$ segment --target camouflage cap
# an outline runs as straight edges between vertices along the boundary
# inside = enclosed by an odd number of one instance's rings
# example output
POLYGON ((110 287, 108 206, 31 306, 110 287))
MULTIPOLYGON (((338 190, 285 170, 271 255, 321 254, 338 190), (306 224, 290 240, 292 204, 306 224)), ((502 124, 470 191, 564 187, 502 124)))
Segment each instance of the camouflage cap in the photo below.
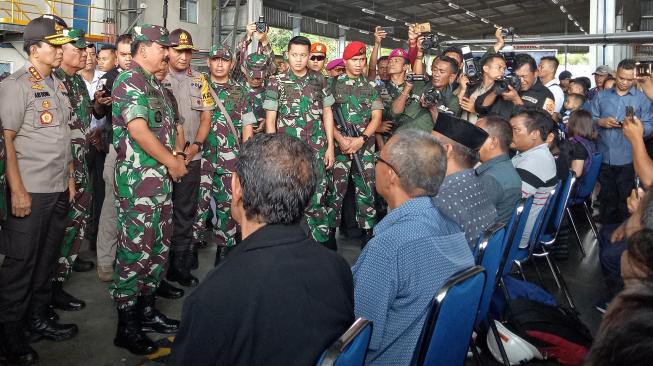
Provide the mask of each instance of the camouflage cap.
POLYGON ((196 51, 198 49, 194 46, 191 34, 187 31, 183 29, 179 28, 170 32, 170 36, 169 37, 171 46, 176 50, 188 50, 188 49, 196 51))
POLYGON ((229 61, 233 59, 233 55, 229 47, 225 45, 221 44, 217 44, 213 46, 212 47, 209 54, 209 58, 220 58, 225 60, 229 60, 229 61))
POLYGON ((262 54, 255 53, 248 55, 245 61, 245 71, 247 75, 251 78, 257 78, 264 79, 266 71, 266 67, 268 59, 266 55, 262 54))
POLYGON ((55 46, 73 42, 73 38, 66 36, 63 32, 65 27, 58 23, 50 15, 45 15, 31 20, 25 27, 23 37, 24 41, 42 41, 55 46))
POLYGON ((77 48, 81 49, 86 48, 87 45, 85 37, 85 33, 83 30, 75 28, 71 28, 63 31, 64 35, 68 36, 74 40, 71 44, 77 48))
POLYGON ((155 42, 163 46, 170 47, 169 34, 167 29, 157 25, 148 24, 144 24, 141 26, 135 26, 132 31, 133 41, 148 41, 155 42))

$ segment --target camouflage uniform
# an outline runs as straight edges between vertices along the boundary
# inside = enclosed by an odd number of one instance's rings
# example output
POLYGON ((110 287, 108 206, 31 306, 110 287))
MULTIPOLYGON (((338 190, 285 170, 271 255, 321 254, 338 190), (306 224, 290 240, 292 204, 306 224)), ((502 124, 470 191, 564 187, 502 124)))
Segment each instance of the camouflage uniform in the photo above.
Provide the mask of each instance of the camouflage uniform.
MULTIPOLYGON (((247 60, 251 55, 247 55, 248 48, 252 41, 251 39, 248 40, 246 34, 238 43, 236 47, 237 52, 236 57, 236 63, 237 67, 235 67, 231 75, 233 79, 244 85, 246 82, 244 75, 245 70, 243 68, 247 67, 247 60)), ((256 55, 260 55, 265 57, 265 74, 263 79, 267 79, 276 73, 275 55, 270 43, 265 46, 258 42, 258 47, 256 55)))
MULTIPOLYGON (((362 148, 361 160, 364 171, 364 177, 360 176, 353 167, 349 156, 343 154, 337 146, 335 153, 335 161, 333 169, 333 180, 327 196, 327 204, 331 229, 340 226, 342 203, 347 190, 349 175, 351 174, 355 189, 355 198, 357 209, 356 215, 360 228, 367 230, 372 229, 376 223, 376 211, 374 207, 374 177, 375 143, 371 137, 362 148)), ((383 105, 373 82, 368 82, 363 75, 356 78, 351 78, 344 74, 329 80, 331 90, 335 99, 335 103, 339 105, 346 123, 352 124, 361 135, 369 123, 373 110, 383 110, 383 105)))
MULTIPOLYGON (((265 123, 266 112, 264 108, 265 92, 266 91, 265 84, 258 88, 252 88, 246 81, 242 84, 247 86, 248 100, 252 101, 252 109, 257 122, 255 129, 265 123)), ((263 79, 267 79, 266 76, 269 73, 268 68, 269 59, 266 55, 255 53, 247 56, 242 70, 250 76, 248 77, 258 77, 263 79)))
MULTIPOLYGON (((167 100, 163 86, 149 73, 132 60, 131 69, 124 71, 117 77, 112 94, 113 132, 113 145, 117 152, 115 172, 115 193, 118 203, 118 246, 116 256, 116 268, 112 285, 109 290, 120 308, 134 305, 138 295, 152 295, 160 282, 160 276, 166 264, 172 231, 172 206, 171 202, 172 182, 165 166, 146 153, 129 134, 127 129, 128 123, 138 118, 144 119, 161 144, 171 151, 175 151, 176 127, 173 106, 167 100)), ((163 29, 158 37, 161 42, 167 42, 167 32, 163 29)), ((148 28, 148 32, 159 28, 148 28)))
POLYGON ((306 218, 313 237, 317 242, 327 242, 329 233, 329 220, 325 201, 328 183, 324 160, 328 145, 322 117, 323 108, 331 107, 335 101, 327 86, 327 82, 322 74, 309 70, 304 77, 298 77, 290 70, 286 73, 271 78, 265 94, 266 98, 264 105, 265 110, 278 111, 277 122, 278 132, 293 136, 305 142, 311 147, 315 158, 318 178, 315 191, 305 212, 306 218))
MULTIPOLYGON (((235 170, 238 148, 236 141, 242 141, 242 130, 243 126, 256 123, 251 104, 248 99, 246 88, 232 80, 225 84, 217 84, 207 75, 205 79, 209 80, 209 85, 225 108, 239 136, 234 136, 225 117, 219 107, 214 109, 211 121, 211 130, 204 143, 200 170, 201 174, 197 213, 193 227, 193 231, 196 241, 202 241, 206 239, 205 224, 209 215, 211 199, 215 200, 217 224, 215 228, 217 241, 217 245, 231 247, 235 246, 235 236, 238 230, 237 225, 231 216, 231 173, 235 170)), ((231 52, 224 46, 218 45, 213 47, 211 54, 220 57, 231 57, 231 52)))
MULTIPOLYGON (((68 214, 69 222, 60 249, 60 254, 53 278, 54 281, 63 282, 69 278, 72 272, 72 266, 79 252, 91 216, 92 194, 92 186, 86 162, 89 147, 87 137, 90 127, 92 105, 84 82, 81 76, 76 73, 70 76, 61 69, 57 69, 54 74, 64 82, 73 111, 73 115, 69 122, 71 137, 71 150, 73 161, 76 193, 68 214)), ((83 30, 71 29, 68 33, 70 37, 74 37, 78 40, 72 44, 78 48, 85 49, 86 45, 83 30)))

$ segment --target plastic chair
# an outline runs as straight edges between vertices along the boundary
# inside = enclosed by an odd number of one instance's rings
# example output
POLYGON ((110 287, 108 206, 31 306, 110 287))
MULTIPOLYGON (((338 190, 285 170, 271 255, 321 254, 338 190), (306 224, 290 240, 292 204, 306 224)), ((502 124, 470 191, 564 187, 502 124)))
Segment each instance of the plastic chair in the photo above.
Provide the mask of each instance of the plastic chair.
POLYGON ((556 203, 553 207, 550 225, 543 227, 539 234, 536 245, 537 247, 533 254, 535 258, 545 257, 550 270, 558 287, 563 293, 571 308, 576 309, 571 296, 567 287, 562 274, 557 264, 553 259, 547 249, 547 247, 555 243, 563 220, 568 207, 569 202, 576 180, 575 172, 570 171, 567 179, 563 182, 557 195, 556 203), (547 227, 552 227, 553 232, 547 232, 547 227))
POLYGON ((512 267, 513 261, 518 257, 519 247, 533 203, 534 199, 534 196, 529 196, 523 204, 523 208, 521 214, 515 222, 512 228, 509 223, 506 245, 506 252, 504 256, 504 262, 502 268, 502 276, 510 274, 512 267))
POLYGON ((590 166, 587 173, 579 178, 576 189, 569 200, 569 203, 566 208, 566 212, 575 234, 577 238, 577 242, 584 258, 586 254, 585 250, 575 222, 571 212, 571 207, 578 205, 583 204, 585 215, 595 237, 598 241, 598 231, 593 222, 590 209, 587 204, 587 200, 593 192, 599 173, 603 157, 602 153, 594 153, 590 161, 590 166))
POLYGON ((434 296, 425 322, 413 356, 412 365, 463 365, 466 358, 468 347, 486 280, 485 270, 479 266, 474 266, 451 277, 434 296))
POLYGON ((319 366, 363 366, 372 333, 372 322, 363 318, 358 318, 347 331, 326 350, 324 352, 316 364, 319 366))

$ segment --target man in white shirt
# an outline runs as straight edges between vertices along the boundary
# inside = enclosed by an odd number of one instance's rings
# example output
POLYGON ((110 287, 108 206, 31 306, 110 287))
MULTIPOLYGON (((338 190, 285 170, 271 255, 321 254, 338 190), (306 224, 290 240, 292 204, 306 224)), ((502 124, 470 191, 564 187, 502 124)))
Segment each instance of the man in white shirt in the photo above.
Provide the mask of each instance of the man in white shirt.
POLYGON ((565 100, 564 93, 560 85, 560 81, 555 77, 559 63, 559 62, 555 56, 546 56, 541 58, 538 68, 539 76, 541 81, 551 92, 554 96, 555 102, 555 108, 552 117, 557 121, 559 120, 560 112, 563 106, 564 100, 565 100))
MULTIPOLYGON (((92 42, 86 48, 87 57, 86 66, 80 73, 85 83, 90 98, 93 99, 99 80, 99 79, 106 73, 97 69, 97 56, 95 46, 92 42)), ((92 115, 91 130, 95 129, 99 125, 101 125, 105 118, 98 120, 92 115)))

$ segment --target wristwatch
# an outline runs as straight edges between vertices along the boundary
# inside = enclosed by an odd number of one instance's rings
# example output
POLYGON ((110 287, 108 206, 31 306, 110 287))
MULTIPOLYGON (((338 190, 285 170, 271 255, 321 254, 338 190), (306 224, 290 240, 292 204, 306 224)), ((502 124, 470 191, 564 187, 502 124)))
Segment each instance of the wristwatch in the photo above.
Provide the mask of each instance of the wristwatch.
POLYGON ((369 136, 363 133, 360 137, 362 137, 364 141, 364 143, 368 143, 367 142, 369 138, 369 136))
POLYGON ((192 143, 198 147, 198 152, 201 152, 203 148, 203 143, 202 143, 198 141, 195 141, 192 143))

